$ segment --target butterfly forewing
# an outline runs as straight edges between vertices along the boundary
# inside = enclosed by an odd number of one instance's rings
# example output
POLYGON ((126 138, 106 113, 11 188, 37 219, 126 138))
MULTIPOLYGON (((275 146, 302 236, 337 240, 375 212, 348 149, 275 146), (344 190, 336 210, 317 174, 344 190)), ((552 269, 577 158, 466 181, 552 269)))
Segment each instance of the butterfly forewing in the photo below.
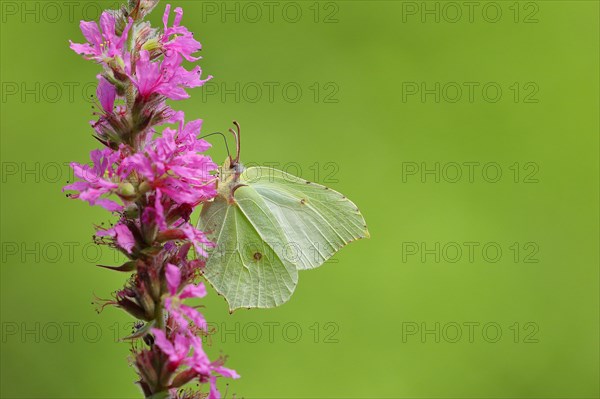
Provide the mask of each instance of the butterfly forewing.
POLYGON ((357 239, 368 237, 368 233, 364 219, 356 205, 340 193, 319 184, 313 183, 276 169, 264 167, 251 167, 242 174, 240 183, 249 185, 263 199, 270 213, 276 220, 286 239, 285 258, 296 266, 300 270, 316 268, 321 265, 345 245, 357 239))

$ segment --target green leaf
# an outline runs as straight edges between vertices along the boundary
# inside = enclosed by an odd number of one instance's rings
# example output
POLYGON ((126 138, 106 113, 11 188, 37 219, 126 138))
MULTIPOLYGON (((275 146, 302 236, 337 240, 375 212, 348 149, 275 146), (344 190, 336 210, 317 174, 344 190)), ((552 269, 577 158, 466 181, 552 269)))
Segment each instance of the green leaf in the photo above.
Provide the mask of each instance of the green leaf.
POLYGON ((126 272, 130 272, 135 270, 136 268, 136 262, 134 261, 129 261, 120 266, 116 266, 96 265, 98 266, 107 269, 115 271, 126 272))
POLYGON ((199 228, 209 233, 209 238, 216 243, 216 248, 212 250, 206 265, 205 276, 218 292, 226 298, 231 310, 244 307, 271 308, 282 304, 290 298, 298 281, 297 270, 313 269, 321 265, 350 241, 370 237, 364 220, 356 205, 340 193, 321 185, 307 181, 281 171, 264 167, 252 167, 242 171, 226 163, 219 181, 218 195, 214 201, 203 206, 199 222, 199 228))

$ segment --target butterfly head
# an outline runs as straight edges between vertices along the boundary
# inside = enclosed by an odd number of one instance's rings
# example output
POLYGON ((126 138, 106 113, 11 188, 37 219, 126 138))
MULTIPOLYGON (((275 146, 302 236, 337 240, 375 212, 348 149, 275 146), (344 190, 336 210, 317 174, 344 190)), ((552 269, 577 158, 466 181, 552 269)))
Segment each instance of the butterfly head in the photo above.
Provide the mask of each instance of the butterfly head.
POLYGON ((233 194, 236 189, 240 187, 239 179, 241 174, 244 172, 245 168, 239 160, 240 156, 240 124, 236 121, 232 121, 236 128, 235 132, 231 127, 229 130, 234 136, 236 141, 236 154, 235 159, 229 154, 219 171, 218 194, 226 198, 231 201, 233 201, 233 194))

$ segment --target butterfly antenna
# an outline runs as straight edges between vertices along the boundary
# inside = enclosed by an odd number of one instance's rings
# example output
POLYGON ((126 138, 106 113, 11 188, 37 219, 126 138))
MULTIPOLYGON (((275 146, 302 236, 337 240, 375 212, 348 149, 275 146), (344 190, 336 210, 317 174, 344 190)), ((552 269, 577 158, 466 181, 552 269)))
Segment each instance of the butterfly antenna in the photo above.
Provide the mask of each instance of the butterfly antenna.
POLYGON ((237 132, 230 128, 229 131, 233 134, 236 139, 236 155, 235 164, 239 163, 240 153, 241 144, 240 137, 241 129, 239 124, 237 121, 233 121, 234 126, 235 125, 237 132))
POLYGON ((203 139, 214 135, 219 135, 223 138, 228 156, 230 159, 231 157, 228 145, 227 140, 224 134, 220 132, 214 132, 200 137, 199 139, 203 139))

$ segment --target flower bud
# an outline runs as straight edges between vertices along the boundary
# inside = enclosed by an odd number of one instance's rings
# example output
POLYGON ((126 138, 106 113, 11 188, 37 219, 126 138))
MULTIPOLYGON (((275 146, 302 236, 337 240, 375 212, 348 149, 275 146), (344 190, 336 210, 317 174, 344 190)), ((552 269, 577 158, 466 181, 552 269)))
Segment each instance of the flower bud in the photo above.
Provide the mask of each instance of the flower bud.
POLYGON ((171 384, 172 387, 177 388, 178 388, 186 384, 196 377, 197 373, 192 369, 188 369, 176 375, 171 384))
POLYGON ((160 49, 160 44, 157 38, 153 38, 148 40, 142 45, 142 50, 146 50, 152 52, 153 50, 157 50, 160 49))
POLYGON ((135 198, 136 194, 136 192, 135 188, 131 183, 127 182, 123 182, 121 183, 120 183, 117 189, 117 194, 123 198, 127 199, 131 199, 135 198))
POLYGON ((138 319, 149 321, 153 320, 153 316, 148 316, 145 311, 145 310, 133 301, 127 298, 123 297, 123 298, 117 298, 118 306, 133 316, 138 319))
POLYGON ((148 350, 143 350, 136 353, 134 353, 135 357, 135 364, 138 371, 142 380, 140 383, 145 392, 148 391, 151 393, 153 392, 150 387, 154 387, 158 381, 158 377, 157 372, 154 366, 156 363, 156 355, 154 351, 148 350))
POLYGON ((152 189, 152 187, 148 182, 144 181, 139 185, 138 190, 141 195, 142 195, 146 193, 152 189))
POLYGON ((148 245, 152 245, 156 239, 159 229, 157 224, 151 219, 146 215, 151 212, 146 209, 143 220, 142 229, 142 233, 145 241, 148 245))
POLYGON ((129 12, 135 20, 141 20, 153 10, 157 5, 159 0, 129 0, 128 9, 129 7, 129 12))
POLYGON ((142 288, 137 297, 138 302, 141 304, 145 311, 145 313, 148 319, 153 319, 155 315, 155 303, 147 289, 142 288))

